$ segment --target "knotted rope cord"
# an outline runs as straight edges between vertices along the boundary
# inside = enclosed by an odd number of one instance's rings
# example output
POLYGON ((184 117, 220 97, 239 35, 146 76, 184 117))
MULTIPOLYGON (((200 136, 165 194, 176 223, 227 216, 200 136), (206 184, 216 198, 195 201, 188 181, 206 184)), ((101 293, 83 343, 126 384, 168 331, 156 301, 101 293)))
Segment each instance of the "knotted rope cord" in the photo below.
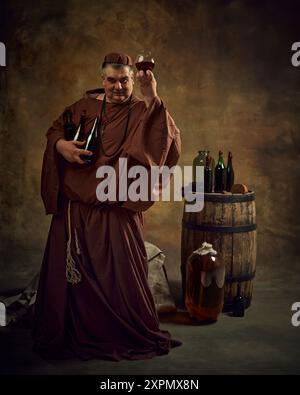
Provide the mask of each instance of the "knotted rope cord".
POLYGON ((77 232, 76 228, 74 230, 75 238, 76 252, 78 256, 79 254, 80 256, 81 252, 79 245, 77 232))
MULTIPOLYGON (((68 236, 66 256, 66 276, 67 282, 69 282, 74 285, 75 284, 79 283, 81 280, 81 273, 77 270, 75 266, 75 262, 72 256, 71 249, 71 243, 72 239, 71 230, 71 202, 69 199, 68 206, 68 236)), ((75 232, 75 237, 77 240, 77 235, 75 232)), ((76 245, 78 243, 78 239, 77 241, 76 245)), ((77 248, 77 252, 78 254, 78 250, 77 248)))

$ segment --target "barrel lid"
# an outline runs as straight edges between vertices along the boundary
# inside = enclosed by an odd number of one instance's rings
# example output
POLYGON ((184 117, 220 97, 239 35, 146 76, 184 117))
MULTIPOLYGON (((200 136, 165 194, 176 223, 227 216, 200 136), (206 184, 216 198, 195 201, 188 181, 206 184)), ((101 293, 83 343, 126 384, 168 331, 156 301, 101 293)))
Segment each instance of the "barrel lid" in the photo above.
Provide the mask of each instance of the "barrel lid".
MULTIPOLYGON (((208 193, 204 193, 204 201, 211 202, 231 203, 235 203, 253 201, 255 200, 255 192, 251 190, 250 189, 247 193, 241 194, 233 193, 229 192, 223 193, 214 193, 216 192, 208 193)), ((182 187, 181 189, 181 193, 184 198, 185 195, 185 191, 188 187, 182 187)), ((202 194, 203 196, 203 191, 202 193, 198 193, 193 190, 193 195, 197 194, 198 196, 202 194)), ((186 199, 183 200, 186 201, 186 199)))
POLYGON ((246 202, 255 200, 255 192, 251 190, 248 191, 248 192, 244 194, 220 193, 204 193, 204 201, 211 202, 233 203, 246 202))

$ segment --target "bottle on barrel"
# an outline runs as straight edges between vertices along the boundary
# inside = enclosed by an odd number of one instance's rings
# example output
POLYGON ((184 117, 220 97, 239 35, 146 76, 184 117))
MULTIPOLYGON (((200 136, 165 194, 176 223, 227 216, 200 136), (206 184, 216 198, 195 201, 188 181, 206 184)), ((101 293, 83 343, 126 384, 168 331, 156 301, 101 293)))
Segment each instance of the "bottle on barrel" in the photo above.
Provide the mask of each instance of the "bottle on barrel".
POLYGON ((194 158, 193 163, 192 169, 193 173, 192 177, 193 185, 193 191, 197 190, 196 189, 195 184, 196 182, 200 182, 201 180, 196 179, 196 170, 197 166, 203 166, 203 168, 204 168, 206 164, 206 160, 207 156, 209 153, 209 151, 203 150, 199 151, 198 150, 198 155, 194 158))
POLYGON ((212 157, 209 155, 207 155, 206 160, 206 164, 204 170, 204 192, 206 193, 210 193, 212 192, 213 182, 213 170, 211 165, 212 163, 212 157))
POLYGON ((230 192, 232 187, 234 183, 234 171, 232 163, 232 154, 230 151, 228 154, 228 160, 226 170, 226 191, 230 192))
POLYGON ((221 151, 219 151, 219 155, 218 162, 215 168, 215 179, 214 192, 218 193, 224 191, 226 186, 226 171, 223 156, 223 152, 221 151))

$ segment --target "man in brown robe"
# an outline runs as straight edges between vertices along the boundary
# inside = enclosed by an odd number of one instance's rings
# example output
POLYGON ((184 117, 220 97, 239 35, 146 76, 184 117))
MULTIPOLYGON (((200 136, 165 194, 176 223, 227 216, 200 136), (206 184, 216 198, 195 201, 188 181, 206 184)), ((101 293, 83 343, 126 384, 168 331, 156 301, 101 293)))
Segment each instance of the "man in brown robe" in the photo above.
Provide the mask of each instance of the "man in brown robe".
POLYGON ((100 141, 94 162, 87 164, 83 159, 93 152, 84 149, 84 142, 65 139, 63 113, 47 132, 47 146, 44 154, 41 184, 41 192, 47 214, 53 214, 41 269, 40 280, 34 312, 33 337, 35 351, 47 358, 61 358, 78 357, 82 359, 98 358, 114 360, 129 359, 144 359, 168 353, 171 347, 179 346, 181 342, 171 338, 170 332, 159 330, 159 320, 147 281, 147 257, 143 237, 144 211, 152 205, 154 201, 99 201, 96 195, 96 188, 100 181, 96 177, 96 171, 100 166, 109 165, 117 168, 119 158, 126 158, 129 166, 142 165, 149 171, 151 166, 173 166, 177 163, 180 152, 180 133, 156 91, 156 81, 151 71, 139 71, 135 77, 139 84, 143 101, 132 95, 134 81, 131 59, 127 54, 106 54, 103 64, 103 89, 88 91, 84 97, 67 108, 71 112, 74 123, 78 125, 83 114, 85 118, 85 141, 97 117, 102 116, 99 137, 100 141))

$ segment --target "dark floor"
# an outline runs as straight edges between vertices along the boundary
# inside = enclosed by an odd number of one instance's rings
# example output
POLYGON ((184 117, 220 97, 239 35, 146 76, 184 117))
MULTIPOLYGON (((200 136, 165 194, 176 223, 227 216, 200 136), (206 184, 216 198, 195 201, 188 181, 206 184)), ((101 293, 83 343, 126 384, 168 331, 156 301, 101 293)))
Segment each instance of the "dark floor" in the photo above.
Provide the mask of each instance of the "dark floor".
MULTIPOLYGON (((245 318, 235 318, 222 313, 218 322, 211 325, 201 326, 191 325, 185 312, 179 311, 176 315, 161 317, 161 328, 169 330, 175 339, 179 339, 183 342, 182 346, 174 349, 167 355, 143 361, 128 361, 114 362, 98 360, 83 362, 79 360, 57 361, 45 361, 31 351, 32 344, 27 322, 11 327, 0 327, 0 373, 5 374, 94 374, 98 375, 113 374, 274 374, 300 374, 300 326, 294 328, 291 323, 291 307, 293 303, 300 300, 300 276, 291 273, 282 273, 267 280, 262 272, 255 280, 252 306, 247 310, 245 318)), ((179 295, 179 286, 173 285, 173 291, 179 295)))

